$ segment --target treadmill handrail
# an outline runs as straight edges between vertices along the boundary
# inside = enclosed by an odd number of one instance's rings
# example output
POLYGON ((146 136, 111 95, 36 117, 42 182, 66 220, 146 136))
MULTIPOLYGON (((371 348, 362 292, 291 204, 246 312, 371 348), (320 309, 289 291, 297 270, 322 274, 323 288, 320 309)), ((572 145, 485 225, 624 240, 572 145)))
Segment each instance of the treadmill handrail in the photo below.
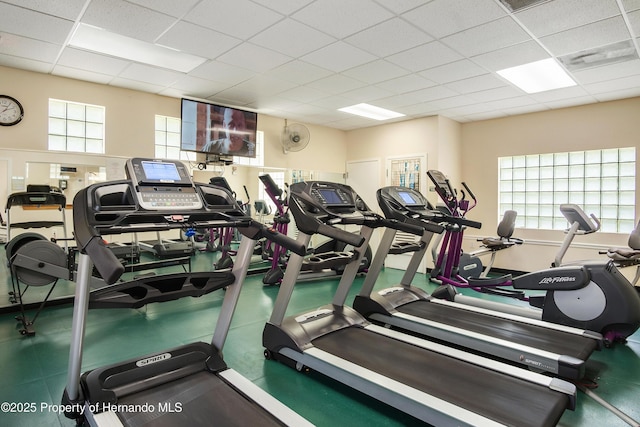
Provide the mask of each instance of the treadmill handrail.
POLYGON ((208 184, 196 184, 197 189, 204 202, 203 209, 182 209, 176 206, 175 210, 159 211, 145 210, 125 195, 121 199, 124 204, 103 206, 100 194, 108 193, 110 186, 120 192, 133 194, 131 181, 125 180, 94 184, 79 191, 74 198, 73 207, 74 233, 80 251, 89 255, 99 273, 107 284, 112 284, 123 274, 124 268, 102 238, 103 235, 140 231, 158 231, 177 228, 236 227, 242 234, 255 239, 262 237, 275 241, 293 252, 303 254, 306 250, 294 240, 275 231, 247 216, 230 193, 223 188, 208 184))
POLYGON ((66 198, 64 194, 51 192, 19 192, 8 196, 6 207, 7 210, 14 206, 58 206, 60 210, 66 208, 66 198))

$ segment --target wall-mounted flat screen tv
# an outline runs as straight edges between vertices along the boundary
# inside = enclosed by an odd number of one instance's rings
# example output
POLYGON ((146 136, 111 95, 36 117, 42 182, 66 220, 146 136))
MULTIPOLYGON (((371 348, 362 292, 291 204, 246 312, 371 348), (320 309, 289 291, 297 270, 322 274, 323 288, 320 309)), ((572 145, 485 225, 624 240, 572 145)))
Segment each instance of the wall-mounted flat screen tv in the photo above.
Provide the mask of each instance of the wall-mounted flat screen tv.
POLYGON ((226 156, 256 157, 257 113, 214 104, 186 99, 182 99, 181 110, 181 150, 226 156))

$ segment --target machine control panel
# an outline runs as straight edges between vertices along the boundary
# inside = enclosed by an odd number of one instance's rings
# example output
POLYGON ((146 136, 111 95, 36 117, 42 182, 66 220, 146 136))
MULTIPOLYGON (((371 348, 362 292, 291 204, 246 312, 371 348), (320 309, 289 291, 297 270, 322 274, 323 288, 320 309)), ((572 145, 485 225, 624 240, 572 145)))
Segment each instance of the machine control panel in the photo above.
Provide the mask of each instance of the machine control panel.
POLYGON ((336 206, 353 206, 354 202, 349 194, 337 187, 319 184, 312 189, 311 194, 320 204, 327 207, 336 206))
POLYGON ((131 180, 134 186, 139 205, 143 208, 149 210, 168 210, 201 209, 203 205, 201 198, 194 185, 185 166, 180 161, 166 160, 133 158, 126 162, 126 175, 131 180))

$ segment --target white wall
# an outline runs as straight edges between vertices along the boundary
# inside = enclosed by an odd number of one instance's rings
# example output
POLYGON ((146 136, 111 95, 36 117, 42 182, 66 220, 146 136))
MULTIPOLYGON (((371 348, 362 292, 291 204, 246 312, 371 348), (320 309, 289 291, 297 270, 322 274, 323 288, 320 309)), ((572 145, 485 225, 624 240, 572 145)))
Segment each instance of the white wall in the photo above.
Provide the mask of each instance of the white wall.
MULTIPOLYGON (((622 100, 463 124, 462 129, 462 177, 471 185, 479 200, 478 205, 468 216, 483 223, 483 230, 470 232, 465 247, 472 250, 476 235, 495 235, 497 224, 501 214, 498 210, 498 158, 504 156, 559 152, 620 147, 639 146, 640 124, 640 97, 622 100)), ((526 271, 549 267, 564 235, 562 231, 523 229, 516 231, 515 236, 530 240, 528 244, 498 254, 496 266, 526 271)), ((598 254, 598 249, 614 246, 626 246, 628 234, 598 233, 576 238, 576 244, 569 251, 565 260, 595 259, 604 257, 598 254)), ((636 174, 636 199, 640 198, 640 174, 636 174)))

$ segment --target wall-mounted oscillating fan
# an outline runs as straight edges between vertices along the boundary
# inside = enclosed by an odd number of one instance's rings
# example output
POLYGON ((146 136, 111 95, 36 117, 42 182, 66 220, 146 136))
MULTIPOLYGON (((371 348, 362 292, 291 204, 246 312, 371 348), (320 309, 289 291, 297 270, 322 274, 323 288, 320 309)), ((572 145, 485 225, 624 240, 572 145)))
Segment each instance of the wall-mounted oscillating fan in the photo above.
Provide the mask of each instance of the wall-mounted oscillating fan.
POLYGON ((288 125, 286 120, 281 136, 281 140, 283 151, 285 154, 291 151, 299 151, 305 148, 308 144, 310 140, 310 133, 307 127, 301 124, 296 123, 288 125))

